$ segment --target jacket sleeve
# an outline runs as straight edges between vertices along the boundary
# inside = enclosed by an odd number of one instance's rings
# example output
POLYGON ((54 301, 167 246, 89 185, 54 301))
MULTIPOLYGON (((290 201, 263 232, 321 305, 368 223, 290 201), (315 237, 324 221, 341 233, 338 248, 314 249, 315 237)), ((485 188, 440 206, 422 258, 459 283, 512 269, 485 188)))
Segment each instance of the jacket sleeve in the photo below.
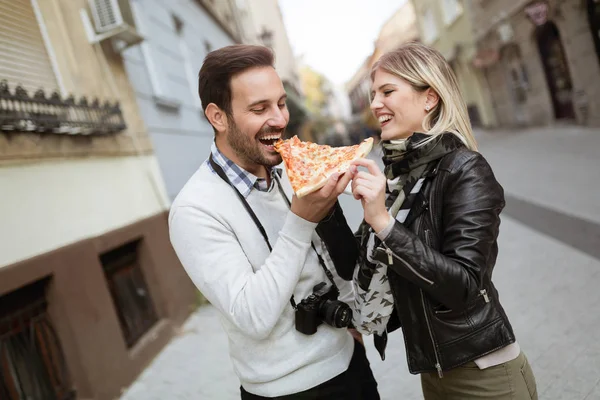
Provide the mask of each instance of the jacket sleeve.
POLYGON ((493 267, 497 253, 497 238, 499 231, 500 219, 499 215, 505 204, 503 189, 496 180, 488 163, 479 153, 470 153, 474 155, 463 163, 457 171, 452 172, 446 177, 445 192, 437 196, 443 199, 441 207, 442 214, 435 218, 442 218, 442 231, 437 235, 441 239, 439 251, 432 249, 418 237, 398 222, 389 234, 382 243, 392 252, 395 260, 390 268, 405 278, 419 286, 445 306, 454 310, 464 309, 478 296, 483 276, 493 267))
POLYGON ((354 269, 356 265, 359 253, 358 243, 346 220, 341 207, 337 201, 332 214, 318 224, 316 230, 318 234, 323 241, 334 264, 338 275, 345 280, 352 280, 354 269))
POLYGON ((255 271, 249 261, 234 232, 227 222, 197 206, 181 206, 172 210, 169 220, 170 239, 176 253, 184 268, 194 283, 212 305, 216 307, 227 320, 248 336, 258 340, 267 338, 277 323, 285 307, 290 307, 290 299, 300 277, 311 243, 311 238, 316 225, 297 216, 290 211, 270 254, 260 268, 255 271))

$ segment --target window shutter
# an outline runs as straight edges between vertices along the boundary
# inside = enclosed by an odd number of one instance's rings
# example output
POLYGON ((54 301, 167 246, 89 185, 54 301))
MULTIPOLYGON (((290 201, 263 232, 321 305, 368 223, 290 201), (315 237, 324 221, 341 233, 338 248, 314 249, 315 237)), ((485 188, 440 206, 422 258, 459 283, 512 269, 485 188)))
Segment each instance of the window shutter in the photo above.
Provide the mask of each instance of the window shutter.
POLYGON ((0 0, 0 80, 6 79, 11 87, 20 83, 31 95, 37 90, 42 88, 48 93, 54 90, 58 90, 58 85, 32 5, 30 0, 0 0))

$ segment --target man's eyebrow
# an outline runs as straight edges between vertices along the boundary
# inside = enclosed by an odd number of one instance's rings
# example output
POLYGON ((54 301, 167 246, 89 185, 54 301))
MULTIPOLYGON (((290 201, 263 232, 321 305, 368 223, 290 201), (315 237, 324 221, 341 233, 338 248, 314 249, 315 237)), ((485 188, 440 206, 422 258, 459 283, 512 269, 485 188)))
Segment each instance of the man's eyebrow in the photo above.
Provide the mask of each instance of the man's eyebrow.
POLYGON ((247 106, 249 107, 247 108, 251 108, 257 105, 264 104, 262 103, 266 103, 269 101, 266 99, 262 99, 257 101, 256 101, 247 106))
MULTIPOLYGON (((254 102, 249 105, 248 104, 248 108, 252 108, 253 107, 262 104, 267 103, 270 101, 267 99, 262 99, 254 102)), ((286 100, 287 98, 287 94, 283 94, 278 101, 286 100)))

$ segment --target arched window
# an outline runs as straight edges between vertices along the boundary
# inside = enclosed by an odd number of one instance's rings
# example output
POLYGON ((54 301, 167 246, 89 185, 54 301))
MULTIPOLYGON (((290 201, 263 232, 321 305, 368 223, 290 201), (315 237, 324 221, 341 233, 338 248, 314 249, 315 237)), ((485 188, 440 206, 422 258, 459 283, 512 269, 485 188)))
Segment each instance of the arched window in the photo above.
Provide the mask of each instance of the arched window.
POLYGON ((527 91, 529 88, 529 80, 526 68, 523 62, 519 45, 514 42, 503 47, 501 51, 501 59, 507 73, 507 78, 510 92, 516 104, 522 104, 526 102, 527 98, 527 91))

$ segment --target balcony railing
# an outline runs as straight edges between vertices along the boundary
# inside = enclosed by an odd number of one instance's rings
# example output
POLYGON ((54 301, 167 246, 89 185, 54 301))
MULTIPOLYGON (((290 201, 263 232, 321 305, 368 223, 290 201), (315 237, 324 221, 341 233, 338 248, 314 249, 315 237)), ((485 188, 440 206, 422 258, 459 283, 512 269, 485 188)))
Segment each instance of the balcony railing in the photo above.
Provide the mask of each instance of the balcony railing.
POLYGON ((112 104, 108 102, 101 104, 98 98, 89 103, 86 97, 81 97, 78 102, 72 95, 64 99, 56 92, 51 93, 48 97, 42 89, 35 92, 31 97, 22 86, 16 86, 12 93, 7 81, 3 79, 0 83, 0 131, 9 132, 34 132, 58 134, 87 135, 113 134, 125 130, 126 125, 118 102, 112 104))

